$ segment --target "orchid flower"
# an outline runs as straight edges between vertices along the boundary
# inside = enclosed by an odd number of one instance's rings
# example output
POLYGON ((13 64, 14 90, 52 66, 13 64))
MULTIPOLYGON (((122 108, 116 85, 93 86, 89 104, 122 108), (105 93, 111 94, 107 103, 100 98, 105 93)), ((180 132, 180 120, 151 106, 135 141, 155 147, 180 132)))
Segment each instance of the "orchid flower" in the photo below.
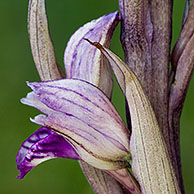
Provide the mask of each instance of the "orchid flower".
POLYGON ((42 126, 42 127, 27 139, 22 145, 17 156, 17 165, 20 172, 18 178, 22 178, 33 168, 44 161, 49 159, 58 157, 74 159, 81 161, 81 166, 94 190, 99 192, 116 191, 122 194, 122 187, 115 181, 117 180, 132 193, 140 193, 139 187, 137 183, 130 174, 127 169, 130 165, 131 159, 129 149, 129 132, 122 120, 109 99, 111 96, 113 84, 112 75, 106 58, 98 50, 87 43, 84 38, 99 42, 108 48, 114 29, 120 20, 117 12, 112 13, 90 22, 79 29, 73 34, 68 43, 65 52, 64 59, 66 71, 66 79, 60 79, 65 77, 56 60, 53 45, 49 33, 44 0, 39 1, 31 0, 29 4, 28 21, 28 28, 33 58, 40 76, 42 80, 59 80, 53 81, 30 83, 27 84, 34 90, 20 101, 23 103, 34 107, 49 116, 40 115, 30 120, 42 126), (109 187, 102 185, 102 180, 111 183, 109 187), (95 178, 95 183, 91 175, 91 171, 95 178), (104 169, 102 171, 97 169, 104 169))

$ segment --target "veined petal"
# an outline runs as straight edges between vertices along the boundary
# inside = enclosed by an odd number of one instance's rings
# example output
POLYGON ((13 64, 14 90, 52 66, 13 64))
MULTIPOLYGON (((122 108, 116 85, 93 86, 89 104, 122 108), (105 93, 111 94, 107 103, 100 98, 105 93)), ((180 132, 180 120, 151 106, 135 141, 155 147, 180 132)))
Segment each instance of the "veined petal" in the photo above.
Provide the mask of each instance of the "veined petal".
POLYGON ((127 65, 117 56, 108 49, 103 47, 98 43, 90 43, 92 44, 101 50, 102 53, 106 56, 109 61, 117 79, 122 90, 126 97, 129 107, 131 115, 132 125, 132 133, 130 139, 130 150, 132 157, 132 170, 139 183, 141 187, 142 193, 176 193, 180 193, 178 185, 169 156, 167 150, 163 137, 160 130, 154 113, 150 103, 142 88, 140 83, 135 75, 127 65))
POLYGON ((46 82, 27 83, 33 90, 34 94, 39 100, 38 104, 34 102, 34 98, 29 97, 22 99, 22 103, 35 107, 49 116, 39 115, 34 118, 33 122, 49 128, 63 136, 72 144, 81 159, 94 166, 101 169, 112 170, 125 167, 129 164, 130 157, 129 152, 129 137, 128 130, 114 107, 104 93, 96 87, 84 81, 68 79, 46 82))
POLYGON ((83 38, 87 38, 93 41, 97 41, 109 48, 113 32, 119 21, 119 16, 118 12, 114 12, 107 15, 103 16, 96 20, 94 20, 86 24, 75 32, 70 39, 67 45, 64 56, 64 61, 66 70, 66 74, 67 78, 76 78, 84 80, 89 82, 95 85, 104 91, 109 98, 111 95, 113 84, 112 76, 109 65, 106 58, 94 47, 90 47, 87 43, 83 38))
POLYGON ((33 168, 39 164, 47 160, 54 158, 65 158, 76 159, 76 160, 80 159, 80 158, 72 146, 61 136, 57 134, 49 129, 43 127, 38 130, 26 140, 25 140, 21 146, 20 150, 19 150, 16 158, 17 166, 18 170, 20 171, 20 175, 17 178, 21 179, 22 178, 33 168))

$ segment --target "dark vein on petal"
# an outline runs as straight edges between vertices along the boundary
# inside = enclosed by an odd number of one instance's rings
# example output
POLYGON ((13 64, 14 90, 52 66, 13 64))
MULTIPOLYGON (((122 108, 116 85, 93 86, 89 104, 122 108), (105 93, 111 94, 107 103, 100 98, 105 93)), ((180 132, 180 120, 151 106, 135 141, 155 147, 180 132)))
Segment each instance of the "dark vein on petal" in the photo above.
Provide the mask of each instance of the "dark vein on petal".
POLYGON ((73 75, 73 69, 75 69, 75 64, 74 66, 75 62, 75 58, 77 57, 77 52, 78 48, 82 41, 82 39, 80 39, 76 45, 76 49, 75 47, 73 54, 72 52, 72 61, 70 67, 71 68, 70 71, 70 78, 71 78, 75 77, 73 75))
MULTIPOLYGON (((106 134, 94 127, 84 120, 83 120, 76 116, 71 113, 70 115, 68 112, 60 110, 59 109, 52 106, 50 106, 47 104, 48 107, 58 112, 66 114, 69 116, 73 117, 85 124, 99 133, 109 139, 110 139, 110 142, 115 146, 114 144, 116 143, 120 148, 121 149, 124 151, 127 151, 125 147, 118 141, 115 139, 111 137, 106 135, 106 134)), ((82 107, 81 108, 86 110, 94 115, 96 114, 85 107, 83 107, 83 106, 73 102, 73 101, 70 100, 65 98, 59 98, 61 99, 69 102, 70 103, 74 104, 76 106, 82 107)), ((53 97, 58 98, 57 96, 51 93, 48 94, 55 96, 53 97)), ((116 136, 118 135, 116 134, 115 134, 116 136)))
MULTIPOLYGON (((71 89, 65 88, 64 88, 57 86, 46 85, 46 87, 51 88, 55 88, 59 89, 63 91, 66 91, 71 92, 78 95, 84 99, 84 100, 89 102, 94 105, 94 106, 98 108, 102 111, 106 113, 106 114, 110 116, 110 113, 105 109, 89 99, 89 98, 82 94, 78 92, 71 89)), ((111 107, 109 103, 107 102, 109 101, 105 101, 103 97, 104 96, 101 96, 97 91, 96 95, 97 93, 98 97, 106 103, 111 110, 111 111, 114 115, 114 118, 116 122, 120 125, 121 123, 121 119, 118 119, 119 115, 118 116, 114 110, 113 112, 114 108, 113 110, 114 107, 111 107)), ((42 87, 41 85, 40 87, 42 87)), ((45 87, 44 85, 43 87, 45 87)))
POLYGON ((30 148, 32 146, 28 147, 24 145, 20 146, 27 150, 30 149, 30 148))
MULTIPOLYGON (((28 162, 30 162, 35 159, 41 159, 49 156, 42 155, 44 156, 36 155, 31 155, 28 159, 28 156, 25 157, 28 162)), ((34 152, 33 151, 33 153, 34 153, 34 152)))
POLYGON ((37 137, 36 136, 36 140, 35 138, 34 140, 29 138, 27 141, 28 142, 32 144, 38 142, 36 141, 41 139, 37 137))
MULTIPOLYGON (((81 71, 80 65, 82 60, 82 58, 81 58, 77 58, 77 52, 78 54, 79 47, 82 42, 83 44, 83 38, 81 38, 76 45, 73 53, 72 54, 72 61, 70 66, 71 68, 70 74, 70 78, 74 78, 75 76, 73 74, 73 70, 77 72, 77 70, 81 71), (79 59, 79 63, 75 63, 75 60, 76 58, 79 59), (74 65, 76 64, 76 66, 74 65)), ((92 47, 89 51, 93 50, 92 51, 92 58, 91 60, 89 55, 88 59, 88 61, 87 59, 85 66, 86 64, 85 70, 87 70, 88 72, 92 72, 94 71, 90 68, 88 68, 93 66, 88 64, 90 63, 91 64, 94 59, 95 55, 95 53, 97 49, 93 48, 92 47)), ((91 28, 83 35, 82 36, 82 37, 86 37, 87 35, 91 33, 91 29, 95 29, 96 28, 91 28)), ((91 80, 90 73, 89 76, 88 81, 91 80)), ((102 33, 99 38, 100 40, 102 36, 102 33)), ((98 25, 99 21, 98 23, 95 25, 98 25)), ((84 28, 84 27, 85 26, 81 27, 84 28)))
MULTIPOLYGON (((96 158, 100 159, 104 161, 114 163, 118 163, 122 164, 122 163, 126 165, 125 162, 126 161, 118 160, 114 160, 107 158, 105 158, 96 154, 95 154, 92 152, 86 149, 82 144, 78 142, 74 139, 73 139, 69 136, 61 131, 58 131, 53 128, 50 128, 50 129, 61 135, 66 137, 69 143, 76 149, 74 150, 78 150, 75 148, 76 147, 72 145, 72 141, 73 142, 83 149, 89 154, 96 158)), ((78 151, 77 153, 79 153, 78 151)), ((49 128, 48 126, 47 127, 49 128)))
MULTIPOLYGON (((81 71, 80 65, 82 60, 81 59, 83 58, 79 58, 79 63, 77 64, 76 62, 75 64, 75 59, 77 59, 77 57, 78 49, 80 45, 83 41, 83 39, 80 39, 76 45, 76 49, 75 47, 73 54, 72 55, 73 59, 72 57, 71 68, 70 78, 74 78, 76 76, 73 75, 73 69, 75 72, 74 73, 77 72, 77 68, 79 71, 79 76, 80 74, 80 69, 81 71), (76 64, 76 66, 74 65, 76 64)), ((84 70, 89 70, 87 68, 84 70)))
MULTIPOLYGON (((76 116, 71 114, 72 115, 67 115, 70 116, 78 120, 79 121, 80 121, 86 125, 90 128, 92 129, 101 135, 105 137, 105 138, 110 140, 109 142, 114 146, 126 152, 128 152, 128 151, 123 144, 116 139, 115 139, 112 137, 106 135, 106 133, 104 133, 91 125, 92 124, 87 123, 86 121, 81 119, 76 116)), ((90 138, 86 139, 86 137, 81 135, 82 134, 77 133, 73 130, 68 129, 68 131, 71 131, 81 137, 87 140, 87 141, 91 141, 91 139, 90 138)), ((92 135, 92 133, 88 133, 88 131, 86 131, 80 130, 83 132, 87 133, 87 135, 89 135, 94 139, 96 139, 95 135, 92 135)), ((64 128, 62 125, 61 128, 64 128)), ((64 112, 63 112, 63 113, 67 114, 64 112)), ((58 126, 60 125, 58 124, 57 124, 58 126)))
MULTIPOLYGON (((82 109, 83 109, 93 114, 95 114, 94 112, 87 108, 77 103, 75 103, 75 102, 68 99, 64 97, 58 97, 57 95, 50 92, 47 92, 45 93, 51 96, 53 96, 57 99, 69 102, 70 103, 81 108, 82 109)), ((52 106, 54 105, 50 105, 46 102, 49 101, 50 101, 48 96, 47 98, 45 97, 43 98, 47 101, 45 102, 44 100, 44 104, 47 104, 45 105, 52 109, 58 112, 65 113, 67 112, 64 112, 58 109, 60 108, 56 107, 52 106)))

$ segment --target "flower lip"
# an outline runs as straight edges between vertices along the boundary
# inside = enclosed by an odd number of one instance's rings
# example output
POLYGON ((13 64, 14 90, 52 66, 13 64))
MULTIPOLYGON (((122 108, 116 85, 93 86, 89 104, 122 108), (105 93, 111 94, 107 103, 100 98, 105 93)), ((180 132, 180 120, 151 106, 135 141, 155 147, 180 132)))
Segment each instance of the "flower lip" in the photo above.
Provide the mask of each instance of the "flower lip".
POLYGON ((20 175, 16 178, 20 179, 22 178, 33 168, 44 161, 54 158, 67 158, 79 160, 80 158, 76 151, 75 150, 63 137, 59 135, 47 128, 43 127, 42 127, 38 130, 22 143, 21 147, 18 152, 16 159, 17 167, 19 169, 20 175))

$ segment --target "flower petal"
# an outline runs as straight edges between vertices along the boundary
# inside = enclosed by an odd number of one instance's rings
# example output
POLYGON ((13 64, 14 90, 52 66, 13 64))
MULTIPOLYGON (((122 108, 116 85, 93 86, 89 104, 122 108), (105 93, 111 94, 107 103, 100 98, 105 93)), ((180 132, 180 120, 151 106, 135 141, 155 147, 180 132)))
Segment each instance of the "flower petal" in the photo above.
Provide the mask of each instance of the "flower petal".
POLYGON ((54 131, 65 137, 74 147, 79 155, 82 159, 95 167, 108 170, 126 167, 130 159, 129 152, 129 137, 128 130, 114 107, 104 93, 94 86, 84 81, 68 79, 46 82, 27 83, 34 90, 33 94, 37 99, 33 98, 31 98, 32 94, 28 95, 27 98, 22 99, 22 103, 35 107, 49 116, 39 115, 32 121, 45 127, 49 126, 54 131), (37 103, 38 98, 39 102, 37 103))
POLYGON ((142 193, 161 193, 161 191, 165 193, 180 193, 178 185, 174 172, 163 137, 160 130, 154 113, 149 101, 142 88, 140 83, 135 75, 127 65, 117 56, 108 49, 104 47, 98 43, 90 43, 92 44, 101 50, 102 53, 106 56, 109 61, 121 88, 126 97, 130 109, 132 124, 132 134, 130 138, 130 150, 132 157, 132 170, 139 183, 141 187, 142 193))
POLYGON ((25 140, 21 146, 20 150, 18 152, 16 160, 17 164, 17 168, 19 169, 20 173, 20 174, 17 178, 21 179, 22 178, 33 168, 39 164, 47 160, 54 158, 65 158, 76 159, 76 160, 80 159, 80 158, 74 149, 63 137, 59 135, 47 128, 43 127, 38 130, 26 140, 25 140))
POLYGON ((118 12, 114 12, 107 15, 103 16, 96 20, 94 20, 86 24, 75 32, 70 39, 67 45, 64 56, 64 61, 66 70, 66 74, 67 78, 76 78, 84 80, 89 82, 95 85, 104 91, 109 98, 111 95, 113 83, 111 71, 106 58, 94 47, 90 47, 87 43, 83 38, 87 38, 91 40, 100 42, 103 45, 107 45, 105 46, 109 48, 112 35, 114 30, 117 25, 119 20, 119 16, 118 12))

